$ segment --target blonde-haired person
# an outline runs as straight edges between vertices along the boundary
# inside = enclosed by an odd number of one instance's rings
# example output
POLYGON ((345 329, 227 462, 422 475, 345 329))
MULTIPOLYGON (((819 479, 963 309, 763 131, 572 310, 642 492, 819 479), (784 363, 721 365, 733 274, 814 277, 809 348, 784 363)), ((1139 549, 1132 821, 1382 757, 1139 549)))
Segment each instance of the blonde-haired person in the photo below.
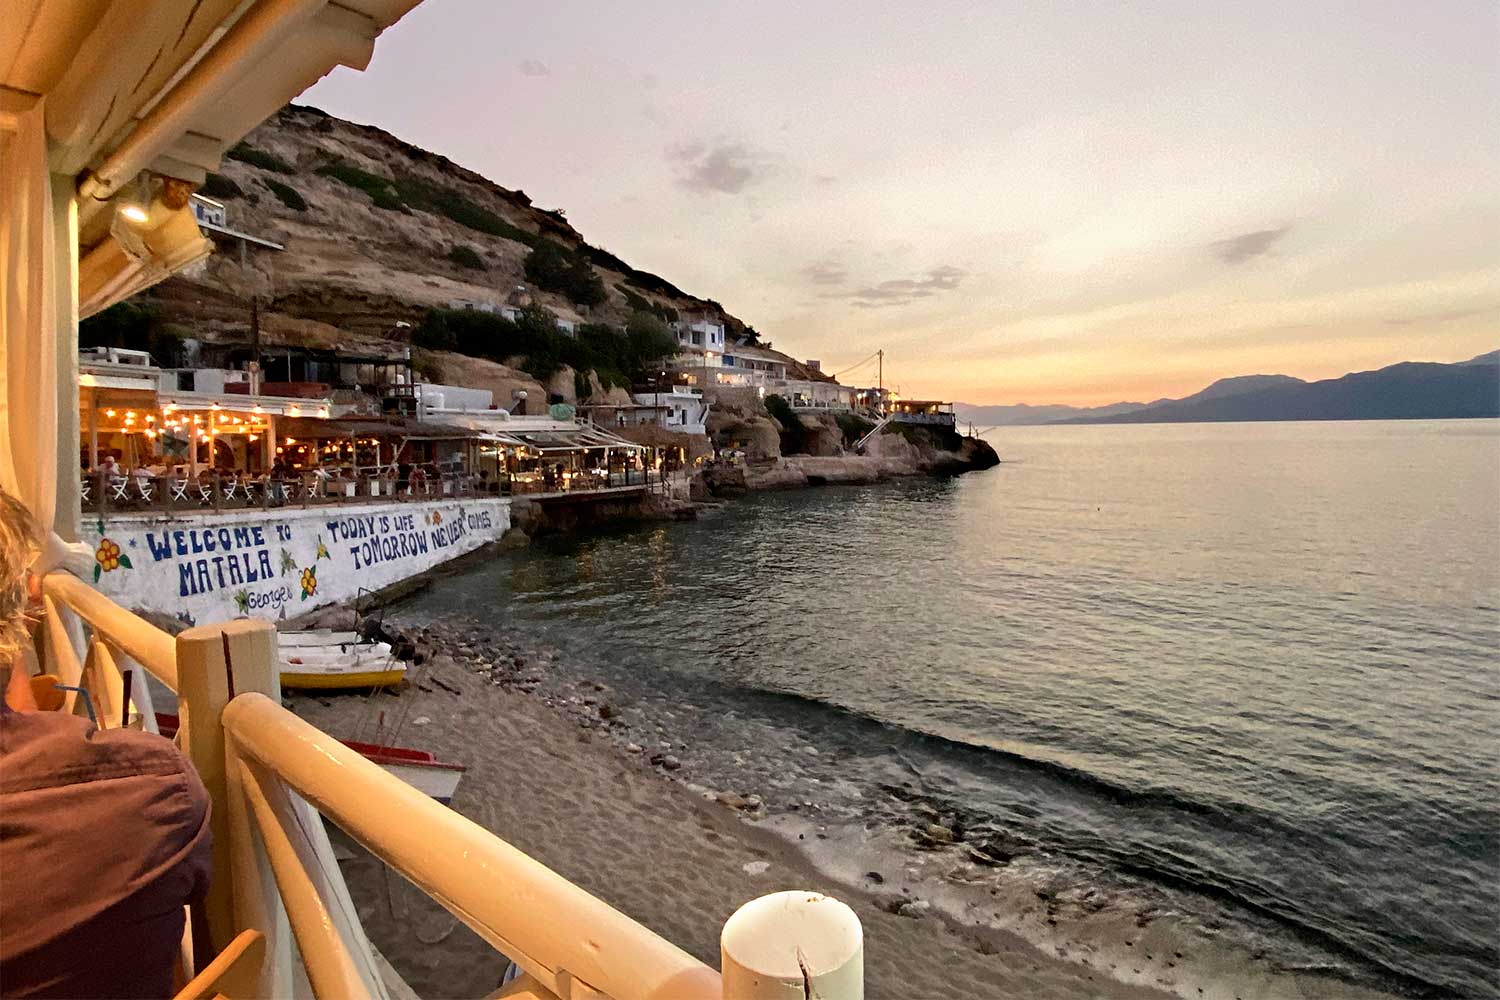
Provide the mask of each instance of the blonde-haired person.
POLYGON ((30 609, 39 597, 37 582, 27 571, 37 553, 34 526, 28 511, 14 498, 0 489, 0 674, 4 674, 3 685, 5 703, 15 710, 34 710, 36 706, 33 699, 23 654, 29 642, 30 609))
POLYGON ((35 709, 24 654, 35 585, 27 570, 36 551, 34 526, 23 505, 0 490, 0 670, 10 671, 0 712, 0 900, 0 995, 7 997, 168 997, 173 993, 172 970, 184 926, 184 905, 201 898, 207 889, 211 854, 207 794, 193 769, 168 740, 131 729, 98 730, 87 718, 35 709))

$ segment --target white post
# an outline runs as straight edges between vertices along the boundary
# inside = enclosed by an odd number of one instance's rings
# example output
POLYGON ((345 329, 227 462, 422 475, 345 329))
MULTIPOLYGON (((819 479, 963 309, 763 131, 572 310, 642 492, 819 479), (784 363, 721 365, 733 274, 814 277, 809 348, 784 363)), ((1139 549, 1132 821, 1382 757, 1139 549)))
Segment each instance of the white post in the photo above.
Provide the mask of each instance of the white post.
POLYGON ((722 1000, 863 1000, 863 934, 858 918, 846 904, 812 891, 785 891, 764 896, 744 904, 726 921, 721 936, 722 1000))
POLYGON ((53 259, 56 338, 55 364, 57 419, 55 430, 57 436, 56 501, 53 528, 64 541, 79 541, 81 534, 79 455, 78 331, 78 215, 74 192, 75 179, 70 175, 53 174, 50 178, 52 197, 53 259))

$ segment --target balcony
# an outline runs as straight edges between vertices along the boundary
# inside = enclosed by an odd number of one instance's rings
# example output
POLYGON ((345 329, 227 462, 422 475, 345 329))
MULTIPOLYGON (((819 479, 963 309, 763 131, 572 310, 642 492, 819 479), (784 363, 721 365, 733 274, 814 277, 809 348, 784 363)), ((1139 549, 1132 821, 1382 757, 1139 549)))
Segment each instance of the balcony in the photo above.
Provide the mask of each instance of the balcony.
MULTIPOLYGON (((795 994, 852 1000, 862 997, 862 934, 849 908, 813 893, 775 894, 745 905, 725 924, 722 975, 466 818, 433 800, 281 706, 276 628, 251 618, 191 628, 173 639, 64 572, 43 580, 44 664, 57 681, 89 692, 86 705, 102 729, 125 723, 155 732, 155 716, 146 684, 125 685, 126 671, 144 670, 177 696, 181 725, 176 739, 210 792, 215 877, 200 910, 207 937, 184 941, 180 960, 191 975, 195 957, 218 953, 178 995, 178 999, 214 996, 235 998, 306 995, 296 984, 304 975, 313 995, 326 998, 388 997, 402 992, 367 940, 324 827, 326 819, 416 886, 518 966, 521 975, 493 996, 513 998, 655 1000, 683 997, 751 1000, 795 994), (805 954, 820 956, 809 969, 805 954)), ((61 711, 83 708, 78 692, 68 691, 61 711)))

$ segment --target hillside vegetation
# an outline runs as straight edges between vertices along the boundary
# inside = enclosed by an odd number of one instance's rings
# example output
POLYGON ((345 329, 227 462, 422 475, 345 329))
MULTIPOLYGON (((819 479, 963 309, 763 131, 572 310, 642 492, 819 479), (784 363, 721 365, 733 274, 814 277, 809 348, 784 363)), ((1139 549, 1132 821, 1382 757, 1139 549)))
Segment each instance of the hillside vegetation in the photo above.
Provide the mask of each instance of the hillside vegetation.
POLYGON ((148 341, 167 351, 184 336, 219 342, 248 339, 251 297, 257 298, 264 342, 373 349, 413 345, 517 364, 543 380, 563 368, 594 369, 603 385, 624 385, 672 348, 664 324, 682 317, 719 316, 733 337, 755 334, 711 299, 699 298, 587 241, 559 211, 538 208, 524 192, 503 188, 477 173, 375 128, 341 120, 316 109, 292 105, 271 118, 231 151, 201 192, 224 202, 232 228, 285 246, 281 252, 252 245, 244 256, 229 242, 203 264, 160 285, 125 313, 113 312, 91 325, 96 342, 148 341), (527 308, 517 323, 484 313, 457 314, 458 303, 504 304, 510 299, 527 308), (574 323, 579 336, 567 337, 549 323, 553 317, 574 323))

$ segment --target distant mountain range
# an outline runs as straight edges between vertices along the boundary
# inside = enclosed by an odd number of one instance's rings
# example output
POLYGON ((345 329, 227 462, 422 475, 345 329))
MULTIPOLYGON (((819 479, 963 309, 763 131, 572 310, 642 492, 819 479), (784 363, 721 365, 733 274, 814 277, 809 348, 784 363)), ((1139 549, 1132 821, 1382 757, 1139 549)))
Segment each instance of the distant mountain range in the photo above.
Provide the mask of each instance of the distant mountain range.
POLYGON ((1220 379, 1199 392, 1180 399, 1161 399, 1148 403, 1124 402, 1089 408, 1060 405, 985 405, 955 404, 960 421, 980 427, 1050 424, 1383 419, 1417 419, 1500 417, 1500 350, 1453 364, 1405 362, 1373 371, 1351 373, 1340 378, 1311 382, 1285 375, 1252 375, 1220 379))

